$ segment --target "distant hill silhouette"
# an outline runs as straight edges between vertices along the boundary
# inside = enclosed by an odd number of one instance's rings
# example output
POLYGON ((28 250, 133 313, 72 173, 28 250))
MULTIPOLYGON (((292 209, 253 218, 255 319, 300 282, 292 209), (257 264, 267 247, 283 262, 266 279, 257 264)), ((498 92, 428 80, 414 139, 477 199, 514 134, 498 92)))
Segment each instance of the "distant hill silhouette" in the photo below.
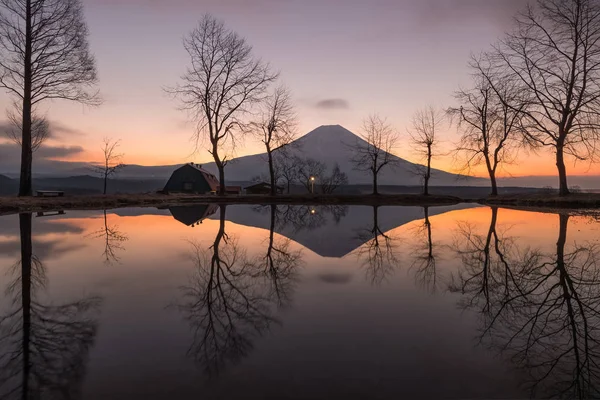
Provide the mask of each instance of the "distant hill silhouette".
MULTIPOLYGON (((71 195, 98 194, 102 192, 103 184, 103 180, 97 177, 86 175, 78 176, 51 178, 33 178, 33 190, 60 190, 71 195)), ((154 192, 164 186, 164 180, 134 179, 127 180, 111 179, 108 184, 108 193, 135 193, 154 192)), ((9 178, 0 174, 0 195, 16 195, 18 191, 18 180, 9 178)))
POLYGON ((18 189, 18 182, 6 176, 2 175, 0 175, 0 195, 13 195, 17 193, 18 189))

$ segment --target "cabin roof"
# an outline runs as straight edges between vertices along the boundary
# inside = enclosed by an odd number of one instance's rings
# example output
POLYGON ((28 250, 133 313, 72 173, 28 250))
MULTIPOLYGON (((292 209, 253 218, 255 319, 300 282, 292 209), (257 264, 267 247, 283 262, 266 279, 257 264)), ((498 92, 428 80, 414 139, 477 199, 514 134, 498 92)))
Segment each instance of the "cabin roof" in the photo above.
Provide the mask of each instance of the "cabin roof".
POLYGON ((209 185, 211 189, 211 191, 217 191, 219 186, 219 182, 215 175, 208 171, 202 168, 202 166, 197 164, 192 163, 188 163, 179 168, 179 169, 184 168, 192 168, 197 171, 201 173, 209 185))

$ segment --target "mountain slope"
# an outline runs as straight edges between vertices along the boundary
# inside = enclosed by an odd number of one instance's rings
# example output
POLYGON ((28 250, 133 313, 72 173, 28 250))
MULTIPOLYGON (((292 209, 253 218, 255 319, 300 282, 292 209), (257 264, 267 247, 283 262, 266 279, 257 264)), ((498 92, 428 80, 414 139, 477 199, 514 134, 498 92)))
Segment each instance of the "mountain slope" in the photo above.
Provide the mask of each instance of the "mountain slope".
MULTIPOLYGON (((353 152, 352 148, 358 144, 367 144, 364 140, 348 130, 339 125, 330 125, 317 128, 294 142, 289 153, 304 158, 312 158, 325 163, 330 171, 336 162, 348 176, 350 184, 369 184, 373 181, 371 175, 366 172, 355 170, 352 161, 353 152)), ((267 173, 266 154, 260 154, 237 158, 226 166, 225 173, 227 181, 249 181, 255 176, 267 173)), ((415 164, 393 155, 399 165, 394 169, 387 167, 382 170, 379 177, 379 184, 384 185, 421 185, 420 178, 414 174, 415 164)), ((480 178, 466 178, 433 168, 432 173, 431 185, 486 185, 487 181, 480 178)), ((208 170, 216 174, 217 170, 214 163, 209 163, 203 166, 208 170)))

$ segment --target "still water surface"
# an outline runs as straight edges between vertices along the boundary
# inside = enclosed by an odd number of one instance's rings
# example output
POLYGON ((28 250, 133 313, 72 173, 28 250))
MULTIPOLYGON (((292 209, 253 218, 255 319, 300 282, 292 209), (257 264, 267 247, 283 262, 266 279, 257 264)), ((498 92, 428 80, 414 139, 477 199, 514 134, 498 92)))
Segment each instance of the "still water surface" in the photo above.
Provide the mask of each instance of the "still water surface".
POLYGON ((112 399, 235 398, 312 399, 351 398, 395 399, 404 397, 433 398, 598 398, 600 381, 600 254, 600 221, 594 217, 465 206, 422 208, 418 207, 198 206, 160 210, 70 211, 57 216, 15 215, 0 217, 0 398, 112 399))

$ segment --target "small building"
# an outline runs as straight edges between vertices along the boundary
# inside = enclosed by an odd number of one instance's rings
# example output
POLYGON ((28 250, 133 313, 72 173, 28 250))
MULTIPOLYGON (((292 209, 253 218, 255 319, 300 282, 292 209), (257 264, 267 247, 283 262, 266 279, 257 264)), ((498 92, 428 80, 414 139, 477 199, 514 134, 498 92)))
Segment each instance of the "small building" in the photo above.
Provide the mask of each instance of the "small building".
MULTIPOLYGON (((262 182, 246 187, 245 190, 247 194, 270 194, 271 192, 271 184, 266 182, 262 182)), ((276 193, 278 194, 282 194, 284 189, 282 186, 277 185, 276 188, 276 193)))
POLYGON ((169 193, 192 193, 201 194, 216 193, 219 186, 219 181, 213 174, 201 168, 201 165, 190 163, 182 166, 174 171, 164 188, 162 192, 169 193))
MULTIPOLYGON (((225 186, 225 194, 237 195, 241 194, 242 190, 242 187, 240 186, 225 186)), ((218 186, 217 187, 217 194, 220 188, 220 185, 218 186)))
POLYGON ((184 206, 173 206, 168 208, 174 219, 188 226, 192 227, 199 224, 205 219, 215 214, 218 210, 218 206, 214 204, 208 205, 184 206))

